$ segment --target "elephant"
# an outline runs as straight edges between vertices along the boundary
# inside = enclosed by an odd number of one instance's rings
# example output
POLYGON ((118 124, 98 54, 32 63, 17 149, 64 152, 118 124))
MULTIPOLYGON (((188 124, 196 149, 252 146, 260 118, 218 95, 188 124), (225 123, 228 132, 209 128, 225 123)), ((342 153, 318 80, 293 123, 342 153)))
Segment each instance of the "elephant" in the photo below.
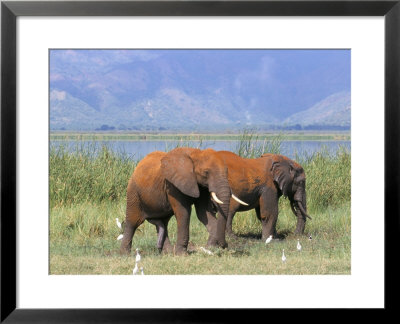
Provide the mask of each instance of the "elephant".
MULTIPOLYGON (((293 212, 297 218, 295 234, 303 234, 305 229, 306 218, 312 218, 307 214, 306 193, 306 179, 304 169, 297 163, 282 155, 267 153, 258 158, 253 159, 243 158, 229 151, 219 151, 217 154, 224 160, 228 168, 228 179, 231 189, 239 199, 231 199, 229 211, 226 226, 226 231, 228 235, 234 236, 232 229, 232 224, 233 218, 236 212, 244 211, 255 209, 257 217, 262 222, 262 240, 266 240, 271 235, 276 238, 276 224, 278 216, 278 203, 279 199, 282 195, 288 197, 293 212), (247 204, 247 206, 243 204, 244 200, 247 204)), ((198 215, 199 220, 205 224, 211 236, 215 235, 215 230, 219 226, 218 221, 210 210, 203 208, 203 212, 198 215)))
POLYGON ((125 226, 120 248, 121 254, 130 254, 133 236, 137 228, 146 220, 155 225, 158 233, 157 246, 160 251, 170 248, 167 228, 169 219, 175 214, 177 222, 177 238, 175 254, 186 254, 189 240, 189 224, 192 204, 201 201, 201 208, 205 208, 209 213, 212 208, 213 212, 219 212, 219 227, 214 229, 213 235, 210 235, 209 243, 226 246, 225 233, 226 221, 229 209, 231 193, 228 181, 228 172, 223 157, 212 149, 200 150, 200 149, 179 147, 167 153, 156 151, 149 154, 139 162, 128 182, 125 226))

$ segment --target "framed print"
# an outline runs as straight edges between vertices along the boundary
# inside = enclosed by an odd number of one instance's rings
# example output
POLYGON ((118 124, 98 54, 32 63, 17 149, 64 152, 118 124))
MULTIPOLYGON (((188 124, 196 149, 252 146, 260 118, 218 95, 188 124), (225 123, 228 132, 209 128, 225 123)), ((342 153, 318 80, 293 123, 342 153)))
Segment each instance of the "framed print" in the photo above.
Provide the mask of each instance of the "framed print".
POLYGON ((399 102, 400 10, 399 1, 127 1, 123 2, 3 1, 1 8, 2 39, 1 156, 1 320, 9 323, 26 321, 111 322, 143 321, 225 322, 239 310, 264 313, 270 308, 393 308, 390 292, 398 281, 391 270, 398 225, 399 102), (243 175, 249 169, 251 181, 243 175))

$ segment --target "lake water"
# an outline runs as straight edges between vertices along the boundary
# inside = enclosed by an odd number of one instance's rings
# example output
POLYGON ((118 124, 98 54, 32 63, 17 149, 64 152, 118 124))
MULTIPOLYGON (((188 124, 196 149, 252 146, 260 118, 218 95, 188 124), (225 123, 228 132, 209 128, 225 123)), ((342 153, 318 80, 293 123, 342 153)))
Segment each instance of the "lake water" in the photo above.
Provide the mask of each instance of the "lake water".
MULTIPOLYGON (((156 151, 167 151, 176 147, 179 141, 165 141, 160 140, 152 141, 147 140, 133 141, 95 141, 64 141, 52 140, 51 145, 55 146, 64 145, 71 151, 75 150, 77 146, 89 147, 105 145, 114 152, 126 154, 134 160, 139 160, 149 153, 156 151)), ((290 158, 295 159, 296 155, 303 156, 310 156, 314 153, 326 149, 329 153, 334 154, 342 147, 350 151, 351 147, 351 141, 281 141, 280 153, 290 158)), ((226 150, 236 152, 238 147, 238 141, 232 140, 212 140, 208 141, 183 141, 184 144, 190 143, 192 147, 198 147, 202 149, 209 148, 216 150, 226 150)), ((258 145, 262 145, 261 141, 258 145)))

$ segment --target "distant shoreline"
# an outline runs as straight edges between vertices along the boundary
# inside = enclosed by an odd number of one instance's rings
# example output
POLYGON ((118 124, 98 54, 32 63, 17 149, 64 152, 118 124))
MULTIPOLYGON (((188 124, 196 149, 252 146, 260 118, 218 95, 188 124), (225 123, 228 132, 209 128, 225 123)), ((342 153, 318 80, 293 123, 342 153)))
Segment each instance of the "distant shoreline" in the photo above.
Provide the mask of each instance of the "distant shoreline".
MULTIPOLYGON (((243 134, 209 133, 198 133, 194 134, 182 133, 142 133, 108 132, 103 132, 51 131, 50 134, 50 140, 73 141, 79 140, 88 141, 155 141, 159 140, 168 141, 197 141, 218 140, 222 141, 239 140, 243 139, 243 134)), ((283 141, 351 141, 351 135, 349 131, 334 131, 328 132, 306 131, 300 132, 270 133, 260 133, 251 135, 252 139, 257 140, 268 140, 278 138, 283 141)))

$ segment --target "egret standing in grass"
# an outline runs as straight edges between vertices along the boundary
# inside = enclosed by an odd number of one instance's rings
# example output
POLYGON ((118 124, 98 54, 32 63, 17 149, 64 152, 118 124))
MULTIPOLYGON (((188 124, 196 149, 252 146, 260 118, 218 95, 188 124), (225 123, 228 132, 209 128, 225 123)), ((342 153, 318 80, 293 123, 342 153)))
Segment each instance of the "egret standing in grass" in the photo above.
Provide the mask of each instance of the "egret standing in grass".
POLYGON ((135 266, 132 273, 134 275, 136 275, 138 271, 138 265, 139 264, 135 263, 135 266))
POLYGON ((141 260, 141 255, 139 253, 139 248, 136 248, 136 263, 139 263, 141 260))
POLYGON ((119 229, 122 229, 122 227, 121 223, 120 223, 118 218, 116 218, 116 223, 119 229))
POLYGON ((301 251, 302 247, 299 241, 299 238, 297 241, 297 250, 300 251, 301 251))
POLYGON ((284 264, 286 261, 286 257, 284 253, 284 249, 283 248, 282 261, 284 264))
POLYGON ((203 248, 205 247, 200 247, 201 250, 205 253, 209 255, 213 255, 213 251, 212 253, 210 250, 203 248))
POLYGON ((272 241, 273 237, 271 234, 267 239, 266 238, 265 244, 268 244, 272 241))

